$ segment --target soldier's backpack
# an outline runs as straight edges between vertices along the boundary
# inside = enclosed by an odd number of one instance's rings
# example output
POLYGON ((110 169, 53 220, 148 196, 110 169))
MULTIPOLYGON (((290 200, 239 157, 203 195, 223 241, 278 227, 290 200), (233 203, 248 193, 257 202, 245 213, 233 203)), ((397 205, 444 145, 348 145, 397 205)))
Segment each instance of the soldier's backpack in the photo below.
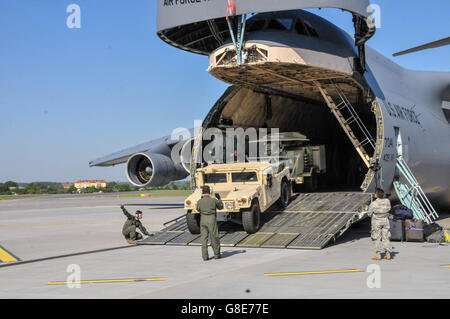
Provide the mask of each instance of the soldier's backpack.
POLYGON ((394 218, 395 219, 399 219, 404 220, 409 219, 413 219, 414 216, 412 210, 408 209, 406 206, 402 205, 396 205, 391 209, 390 214, 392 214, 394 218))
POLYGON ((431 234, 427 237, 426 236, 426 241, 432 243, 441 243, 445 242, 445 236, 443 230, 439 230, 431 234))
POLYGON ((393 220, 391 219, 389 220, 390 224, 390 231, 391 235, 390 240, 393 241, 404 241, 405 239, 405 222, 402 220, 393 220))
POLYGON ((424 225, 424 237, 426 238, 432 234, 439 231, 442 231, 443 229, 441 226, 436 223, 431 223, 433 224, 428 224, 424 225))
POLYGON ((421 220, 406 220, 405 223, 405 233, 406 241, 417 242, 424 242, 424 236, 423 221, 421 220))

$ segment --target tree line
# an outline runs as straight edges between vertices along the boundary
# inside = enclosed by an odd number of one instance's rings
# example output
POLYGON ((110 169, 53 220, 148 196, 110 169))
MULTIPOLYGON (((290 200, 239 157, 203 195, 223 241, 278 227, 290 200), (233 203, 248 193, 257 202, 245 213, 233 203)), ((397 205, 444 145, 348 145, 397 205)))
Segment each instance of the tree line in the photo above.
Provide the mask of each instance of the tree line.
MULTIPOLYGON (((39 194, 65 194, 76 193, 79 191, 73 186, 67 189, 63 188, 61 183, 52 183, 36 182, 25 184, 21 186, 16 182, 12 181, 8 181, 4 183, 0 183, 0 195, 25 195, 32 194, 30 195, 39 194)), ((157 187, 143 188, 134 186, 127 183, 111 182, 106 184, 106 188, 97 188, 93 187, 82 189, 80 193, 97 193, 101 191, 106 193, 121 192, 145 191, 160 190, 189 190, 190 188, 188 184, 177 185, 176 183, 172 182, 165 186, 161 187, 157 187)))

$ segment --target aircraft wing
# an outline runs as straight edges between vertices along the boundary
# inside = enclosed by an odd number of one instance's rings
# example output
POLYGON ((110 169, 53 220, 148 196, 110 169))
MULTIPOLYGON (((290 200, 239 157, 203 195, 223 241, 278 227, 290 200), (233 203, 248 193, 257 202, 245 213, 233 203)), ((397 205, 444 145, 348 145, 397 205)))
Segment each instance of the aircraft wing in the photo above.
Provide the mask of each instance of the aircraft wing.
MULTIPOLYGON (((148 142, 131 147, 99 158, 92 161, 89 164, 90 167, 98 166, 99 167, 106 167, 126 163, 131 156, 135 154, 154 150, 157 152, 164 145, 171 147, 177 143, 186 139, 180 138, 174 139, 169 135, 167 136, 152 140, 148 142)), ((192 137, 194 133, 194 129, 190 129, 189 132, 192 137)))

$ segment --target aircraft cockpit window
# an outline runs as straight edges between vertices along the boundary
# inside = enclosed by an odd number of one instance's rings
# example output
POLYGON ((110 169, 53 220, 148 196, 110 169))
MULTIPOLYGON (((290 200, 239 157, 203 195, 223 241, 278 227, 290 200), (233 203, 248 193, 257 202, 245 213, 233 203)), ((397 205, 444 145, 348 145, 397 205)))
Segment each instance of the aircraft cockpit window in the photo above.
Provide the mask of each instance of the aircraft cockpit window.
POLYGON ((450 102, 448 101, 443 101, 442 108, 445 116, 449 124, 450 124, 450 102))
POLYGON ((319 37, 318 33, 317 32, 309 21, 304 21, 304 24, 306 28, 307 29, 309 34, 314 37, 319 37))
POLYGON ((304 25, 302 21, 298 20, 296 22, 295 29, 297 32, 298 33, 302 35, 308 35, 308 34, 304 25))
POLYGON ((287 30, 291 30, 293 24, 293 20, 291 19, 277 19, 277 21, 283 25, 286 29, 287 30))
POLYGON ((251 32, 261 31, 264 27, 266 23, 266 20, 256 20, 249 26, 248 31, 251 32))
POLYGON ((287 31, 290 30, 293 22, 292 19, 273 19, 271 20, 270 20, 267 30, 287 31))

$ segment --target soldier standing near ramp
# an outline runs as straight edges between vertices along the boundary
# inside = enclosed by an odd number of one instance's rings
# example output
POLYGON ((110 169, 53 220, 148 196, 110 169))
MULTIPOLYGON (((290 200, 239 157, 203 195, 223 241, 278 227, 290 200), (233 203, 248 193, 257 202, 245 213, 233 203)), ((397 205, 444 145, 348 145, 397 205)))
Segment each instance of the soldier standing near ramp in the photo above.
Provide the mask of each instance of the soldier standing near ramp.
POLYGON ((377 189, 375 195, 376 200, 371 203, 368 210, 368 216, 372 217, 371 222, 372 227, 371 236, 375 243, 376 255, 371 259, 376 260, 382 260, 381 253, 382 251, 386 251, 384 259, 388 260, 392 259, 390 253, 392 249, 390 242, 390 226, 388 217, 391 206, 390 200, 384 197, 384 191, 380 189, 377 189))
POLYGON ((142 211, 138 210, 135 216, 131 215, 124 207, 122 204, 120 207, 127 218, 127 220, 123 226, 122 233, 129 244, 136 244, 136 241, 143 239, 143 235, 135 231, 138 227, 142 233, 147 236, 152 236, 152 234, 148 233, 144 226, 142 224, 140 220, 142 219, 142 211))
POLYGON ((223 204, 218 194, 216 194, 217 199, 210 197, 210 190, 209 186, 204 186, 202 190, 203 197, 197 202, 196 210, 201 214, 200 219, 200 227, 202 243, 202 256, 204 261, 209 260, 208 251, 208 236, 210 239, 211 245, 213 249, 214 253, 214 259, 221 259, 220 250, 220 243, 217 220, 216 217, 216 209, 223 209, 223 204))

